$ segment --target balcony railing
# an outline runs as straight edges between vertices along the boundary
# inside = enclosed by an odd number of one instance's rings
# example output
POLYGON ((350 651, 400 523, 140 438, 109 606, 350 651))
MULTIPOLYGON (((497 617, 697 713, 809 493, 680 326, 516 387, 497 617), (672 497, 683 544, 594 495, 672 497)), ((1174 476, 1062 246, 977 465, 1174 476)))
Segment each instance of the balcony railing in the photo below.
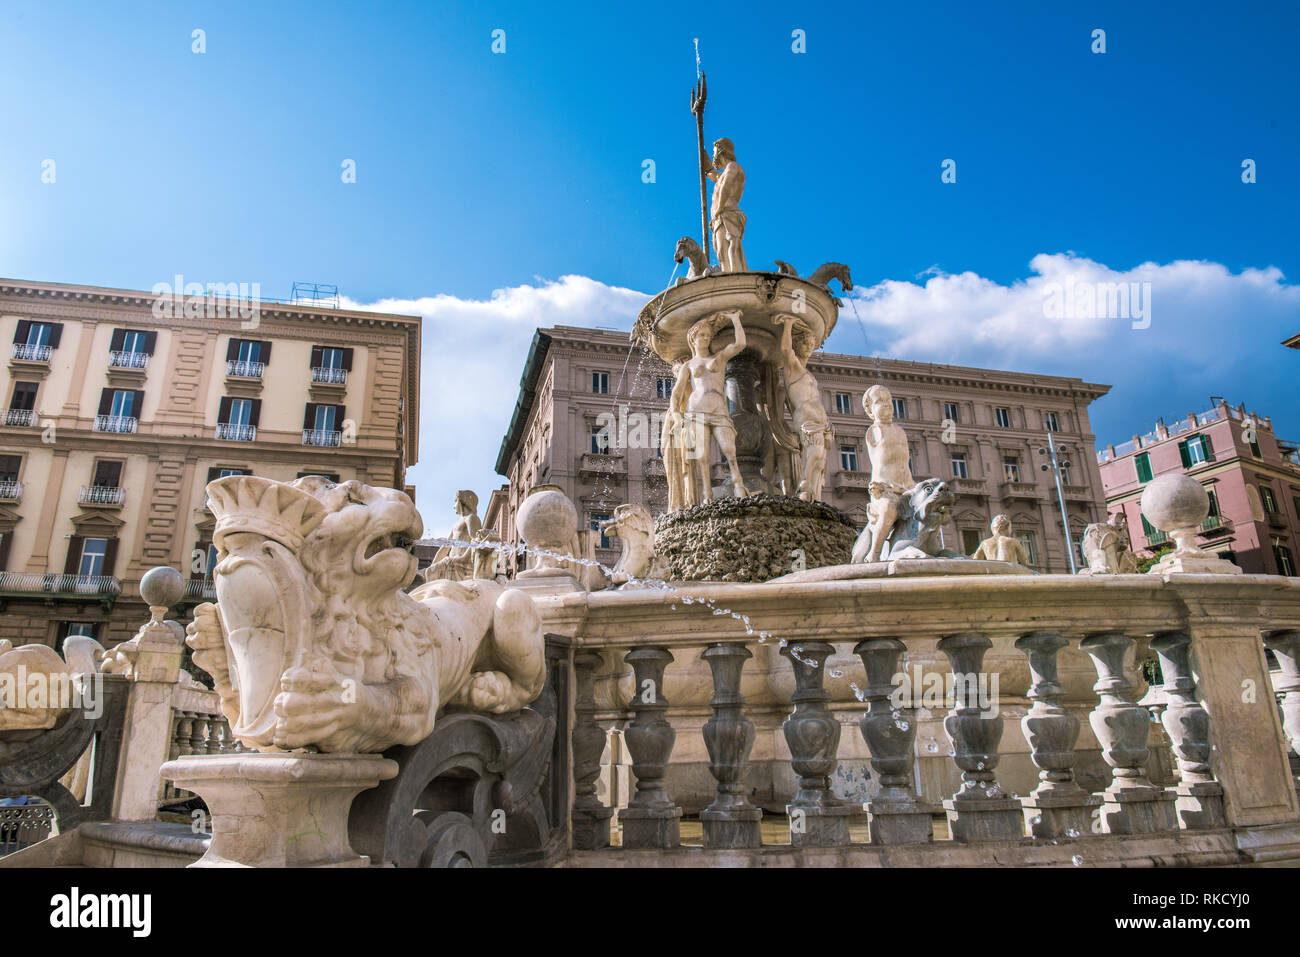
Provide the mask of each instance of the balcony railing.
POLYGON ((216 427, 216 438, 221 440, 250 442, 256 440, 256 426, 232 423, 218 423, 216 427))
POLYGON ((24 427, 29 427, 33 425, 35 418, 35 412, 31 410, 10 409, 5 412, 4 424, 7 426, 24 427))
POLYGON ((204 579, 191 578, 185 581, 184 598, 195 598, 212 601, 216 600, 214 581, 210 578, 204 579))
POLYGON ((623 455, 619 453, 588 453, 582 455, 579 465, 579 473, 581 477, 612 476, 626 474, 627 464, 623 455))
POLYGON ((312 381, 315 383, 338 384, 346 384, 348 371, 345 369, 339 368, 313 367, 311 371, 312 373, 312 381))
POLYGON ((122 582, 113 576, 97 576, 70 574, 51 574, 0 572, 0 592, 17 593, 104 596, 119 596, 122 592, 122 582))
POLYGON ((835 488, 840 489, 866 489, 870 482, 870 473, 861 471, 842 469, 833 475, 832 481, 835 488))
POLYGON ((231 377, 255 379, 262 379, 266 365, 262 362, 238 360, 227 360, 227 375, 231 377))
POLYGON ((1284 515, 1279 511, 1273 511, 1265 510, 1266 522, 1272 527, 1282 529, 1286 527, 1286 520, 1284 515))
POLYGON ((125 491, 122 487, 91 485, 93 486, 81 486, 78 497, 78 503, 84 505, 96 505, 119 506, 123 504, 125 491))
POLYGON ((1146 534, 1149 547, 1163 544, 1169 540, 1169 535, 1165 532, 1157 530, 1152 530, 1146 534))
POLYGON ((138 422, 137 417, 105 415, 97 415, 94 421, 93 430, 98 432, 127 433, 133 434, 137 432, 138 422))
POLYGON ((1001 497, 1004 501, 1017 499, 1034 500, 1038 499, 1037 486, 1033 483, 1007 479, 1001 483, 1000 488, 1001 497))
POLYGON ((22 343, 13 343, 13 349, 12 358, 17 360, 41 362, 49 362, 52 355, 52 346, 22 343))
POLYGON ((140 370, 147 369, 150 357, 148 353, 138 352, 112 351, 109 358, 109 364, 110 368, 140 370))
POLYGON ((1221 515, 1210 515, 1200 524, 1200 533, 1229 532, 1233 527, 1233 523, 1221 515))
POLYGON ((330 430, 307 429, 302 431, 302 444, 306 446, 334 447, 341 445, 341 432, 330 430))
POLYGON ((955 477, 945 480, 954 493, 960 495, 983 496, 987 494, 987 484, 984 479, 967 477, 955 477))
POLYGON ((22 497, 23 488, 22 483, 15 480, 4 480, 0 482, 0 501, 15 502, 20 502, 22 497))

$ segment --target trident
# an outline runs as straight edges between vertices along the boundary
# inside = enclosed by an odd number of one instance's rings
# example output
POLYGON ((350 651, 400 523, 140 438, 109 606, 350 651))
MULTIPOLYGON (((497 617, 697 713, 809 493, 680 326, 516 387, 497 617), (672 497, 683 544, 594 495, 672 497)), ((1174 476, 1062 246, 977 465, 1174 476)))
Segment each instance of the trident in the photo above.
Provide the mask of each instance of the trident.
POLYGON ((698 145, 700 157, 700 195, 702 230, 702 247, 706 257, 706 265, 711 264, 711 246, 709 238, 706 193, 706 182, 705 163, 707 155, 704 148, 703 125, 703 117, 707 93, 706 76, 702 73, 692 92, 691 111, 696 116, 698 145))

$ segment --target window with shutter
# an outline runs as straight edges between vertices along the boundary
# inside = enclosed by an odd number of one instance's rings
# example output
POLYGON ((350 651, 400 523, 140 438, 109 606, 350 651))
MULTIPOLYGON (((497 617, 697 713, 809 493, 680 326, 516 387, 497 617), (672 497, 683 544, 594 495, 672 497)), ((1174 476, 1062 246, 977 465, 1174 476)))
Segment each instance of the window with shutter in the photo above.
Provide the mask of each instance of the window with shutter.
POLYGON ((1138 481, 1142 483, 1151 482, 1153 475, 1149 458, 1149 453, 1142 453, 1135 457, 1135 463, 1138 481))
POLYGON ((22 457, 18 455, 0 455, 0 482, 16 482, 21 468, 22 457))
POLYGON ((122 461, 110 461, 100 460, 96 462, 92 481, 93 485, 98 487, 119 488, 123 465, 122 461))
POLYGON ((10 408, 14 410, 30 411, 34 410, 38 387, 38 383, 22 382, 15 382, 10 408))

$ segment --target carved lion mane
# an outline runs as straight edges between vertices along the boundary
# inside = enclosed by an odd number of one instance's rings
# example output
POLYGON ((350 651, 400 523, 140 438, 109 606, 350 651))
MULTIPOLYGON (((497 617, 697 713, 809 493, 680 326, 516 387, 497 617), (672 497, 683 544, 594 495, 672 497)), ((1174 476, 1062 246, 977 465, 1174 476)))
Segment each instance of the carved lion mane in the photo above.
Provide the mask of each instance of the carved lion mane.
POLYGON ((236 738, 259 751, 311 747, 330 752, 372 752, 417 743, 431 733, 437 712, 446 703, 496 713, 516 710, 536 698, 544 682, 544 654, 540 618, 530 597, 490 581, 431 582, 406 595, 418 567, 410 546, 423 530, 419 516, 406 494, 353 481, 337 484, 312 476, 285 483, 253 476, 230 476, 208 484, 207 492, 216 523, 213 539, 219 553, 214 575, 217 603, 200 605, 187 631, 196 663, 211 674, 236 738))

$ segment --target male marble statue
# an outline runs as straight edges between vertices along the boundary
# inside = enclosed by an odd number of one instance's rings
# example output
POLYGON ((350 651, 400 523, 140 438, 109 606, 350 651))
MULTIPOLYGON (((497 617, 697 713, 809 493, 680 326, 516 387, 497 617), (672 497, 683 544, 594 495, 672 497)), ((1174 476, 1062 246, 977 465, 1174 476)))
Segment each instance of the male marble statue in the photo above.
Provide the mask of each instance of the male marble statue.
POLYGON ((869 388, 863 396, 863 408, 872 421, 866 432, 865 441, 872 468, 869 486, 868 527, 871 533, 871 545, 863 561, 872 562, 881 560, 883 550, 897 516, 900 498, 916 484, 910 471, 910 455, 906 432, 893 421, 893 397, 886 387, 878 384, 869 388))
MULTIPOLYGON (((424 581, 449 580, 462 581, 474 578, 475 551, 464 546, 442 546, 435 555, 433 560, 425 571, 424 581)), ((458 517, 447 537, 453 541, 473 542, 483 526, 476 513, 478 502, 476 493, 471 490, 461 490, 456 493, 453 507, 458 517)))
POLYGON ((742 245, 747 216, 738 208, 745 184, 745 171, 737 161, 733 142, 725 137, 714 141, 712 160, 701 150, 701 163, 704 174, 714 182, 711 207, 710 229, 713 237, 713 244, 722 272, 748 271, 742 245))
POLYGON ((820 501, 824 483, 827 451, 830 428, 817 381, 806 367, 807 353, 811 351, 811 337, 804 335, 801 340, 802 348, 796 350, 793 340, 793 330, 798 321, 795 316, 778 314, 773 320, 783 327, 780 348, 785 367, 786 392, 791 406, 795 428, 800 444, 800 468, 797 496, 804 501, 820 501))
POLYGON ((690 505, 712 501, 712 490, 709 472, 711 441, 715 441, 728 463, 735 497, 742 498, 748 495, 737 462, 735 442, 736 432, 724 393, 726 363, 746 349, 746 340, 739 309, 716 313, 695 323, 688 332, 687 339, 692 355, 685 363, 686 373, 690 375, 691 390, 683 417, 687 439, 698 484, 698 498, 690 505), (715 322, 730 319, 736 337, 734 342, 715 353, 711 351, 715 322))
POLYGON ((972 559, 1009 562, 1027 566, 1031 564, 1023 543, 1010 535, 1011 522, 1006 514, 997 514, 991 522, 992 536, 983 540, 972 555, 972 559))

